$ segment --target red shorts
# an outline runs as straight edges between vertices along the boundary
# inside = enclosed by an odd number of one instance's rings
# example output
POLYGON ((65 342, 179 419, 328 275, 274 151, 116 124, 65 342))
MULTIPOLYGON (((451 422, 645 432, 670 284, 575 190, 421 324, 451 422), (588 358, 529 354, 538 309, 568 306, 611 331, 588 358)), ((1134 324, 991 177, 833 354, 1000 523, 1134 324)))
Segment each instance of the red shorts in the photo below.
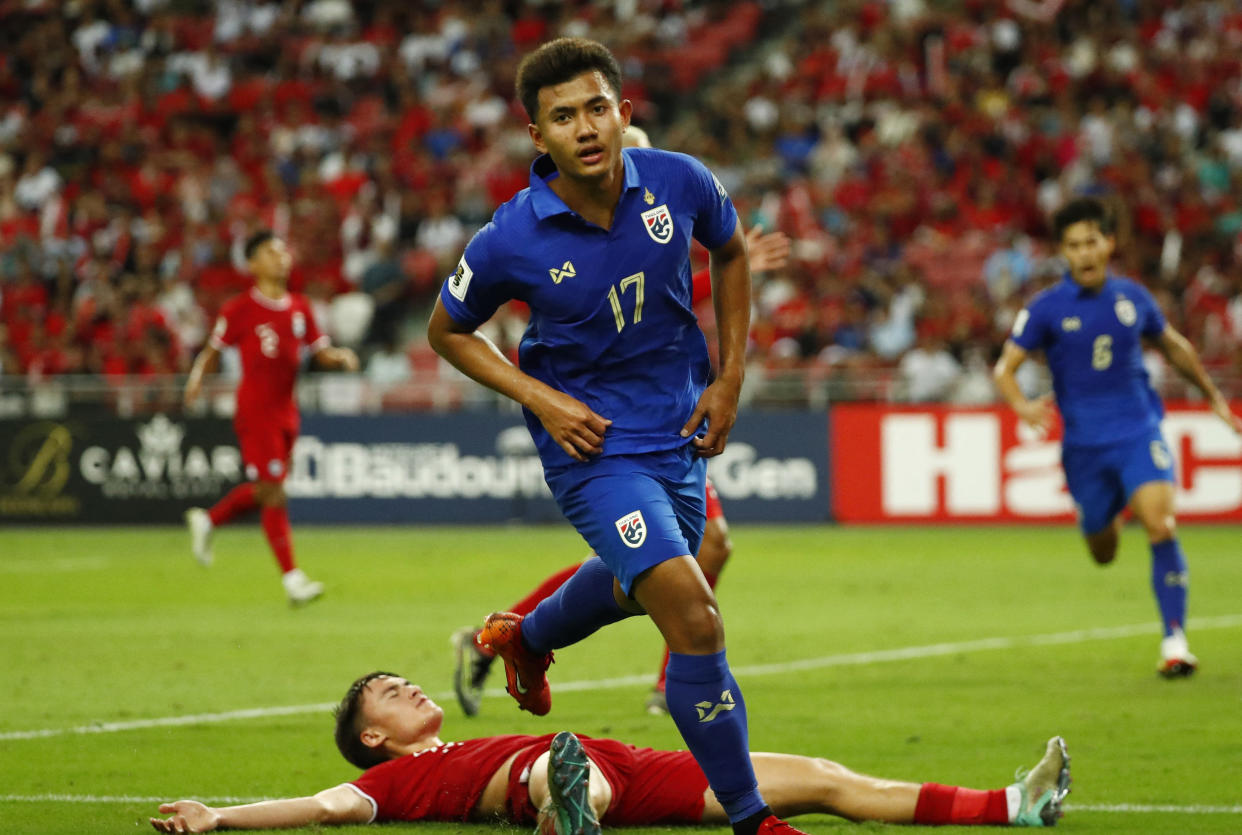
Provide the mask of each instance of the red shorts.
POLYGON ((718 494, 709 476, 706 480, 706 519, 711 520, 723 518, 723 511, 718 494))
MULTIPOLYGON (((587 755, 597 766, 612 788, 612 803, 600 822, 606 827, 677 824, 696 824, 701 822, 708 781, 689 751, 662 751, 637 747, 612 740, 579 736, 587 755)), ((525 775, 537 757, 548 750, 548 742, 522 750, 511 765, 506 806, 511 822, 521 825, 534 825, 538 813, 530 800, 525 775)))
POLYGON ((235 423, 235 430, 239 444, 246 478, 250 481, 283 482, 286 476, 293 446, 298 434, 296 427, 263 424, 253 421, 235 423))

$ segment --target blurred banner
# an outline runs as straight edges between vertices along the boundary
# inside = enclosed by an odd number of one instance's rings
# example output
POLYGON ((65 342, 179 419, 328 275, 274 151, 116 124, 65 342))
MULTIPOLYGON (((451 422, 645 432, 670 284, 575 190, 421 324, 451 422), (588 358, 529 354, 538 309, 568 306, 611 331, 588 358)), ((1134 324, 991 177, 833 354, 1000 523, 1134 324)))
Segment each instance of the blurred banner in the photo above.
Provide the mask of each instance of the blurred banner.
POLYGON ((0 421, 0 524, 15 523, 131 523, 180 521, 184 508, 213 502, 224 490, 241 479, 241 462, 229 422, 217 419, 172 419, 160 414, 141 419, 99 418, 84 419, 0 421))
MULTIPOLYGON (((563 520, 543 480, 542 467, 521 417, 485 412, 460 412, 448 414, 387 415, 366 417, 307 416, 294 451, 291 474, 286 484, 293 521, 398 523, 437 522, 559 521, 563 520)), ((709 464, 728 519, 762 521, 825 521, 828 517, 827 420, 824 415, 793 412, 746 412, 740 416, 725 453, 709 464)))
MULTIPOLYGON (((1059 431, 1046 439, 1039 437, 1006 408, 965 409, 940 406, 901 407, 872 404, 841 404, 832 409, 832 471, 834 519, 844 522, 1009 521, 1072 522, 1075 517, 1060 465, 1059 431)), ((1242 441, 1206 408, 1183 403, 1169 403, 1162 431, 1177 462, 1178 484, 1176 507, 1179 520, 1242 520, 1242 441)))

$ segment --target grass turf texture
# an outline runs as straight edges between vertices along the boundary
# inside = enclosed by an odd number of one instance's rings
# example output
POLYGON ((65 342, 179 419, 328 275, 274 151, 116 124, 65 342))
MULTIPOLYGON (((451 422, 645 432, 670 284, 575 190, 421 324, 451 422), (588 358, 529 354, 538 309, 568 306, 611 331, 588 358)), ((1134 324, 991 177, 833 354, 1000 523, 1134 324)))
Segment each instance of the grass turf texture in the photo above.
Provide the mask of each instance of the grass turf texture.
MULTIPOLYGON (((328 587, 326 598, 300 611, 288 608, 258 527, 240 525, 216 533, 216 566, 206 571, 192 561, 183 529, 6 529, 0 536, 0 646, 4 671, 0 710, 0 832, 142 832, 159 799, 255 798, 310 794, 357 775, 333 748, 329 712, 312 707, 336 701, 354 676, 387 668, 419 681, 445 709, 444 739, 566 729, 659 747, 682 747, 670 719, 645 716, 641 707, 659 657, 659 637, 646 619, 631 619, 560 653, 551 671, 553 712, 540 719, 521 712, 500 690, 504 677, 497 666, 479 718, 465 719, 451 696, 451 631, 519 598, 548 573, 582 557, 585 547, 569 528, 299 528, 294 534, 301 564, 328 587), (233 711, 293 705, 289 715, 19 739, 13 732, 233 711), (632 684, 587 686, 619 676, 632 684)), ((728 630, 729 658, 746 692, 753 748, 828 756, 858 770, 895 778, 993 788, 1010 783, 1015 766, 1031 766, 1054 732, 1068 738, 1076 781, 1061 828, 1082 833, 1242 832, 1238 785, 1242 779, 1242 618, 1242 571, 1238 527, 1193 526, 1181 531, 1192 572, 1190 639, 1204 666, 1193 680, 1165 682, 1154 675, 1158 644, 1142 531, 1127 529, 1116 565, 1096 568, 1070 527, 865 528, 741 526, 733 531, 736 550, 718 591, 728 630), (1149 623, 1150 632, 994 649, 970 647, 928 657, 840 662, 780 671, 747 668, 916 646, 1041 635, 1149 623), (1098 807, 1121 805, 1233 808, 1233 812, 1110 811, 1098 807), (1216 618, 1217 627, 1194 630, 1195 618, 1216 618)), ((513 832, 513 827, 466 824, 418 824, 402 827, 428 833, 513 832)), ((796 820, 809 832, 884 830, 811 815, 796 820)))

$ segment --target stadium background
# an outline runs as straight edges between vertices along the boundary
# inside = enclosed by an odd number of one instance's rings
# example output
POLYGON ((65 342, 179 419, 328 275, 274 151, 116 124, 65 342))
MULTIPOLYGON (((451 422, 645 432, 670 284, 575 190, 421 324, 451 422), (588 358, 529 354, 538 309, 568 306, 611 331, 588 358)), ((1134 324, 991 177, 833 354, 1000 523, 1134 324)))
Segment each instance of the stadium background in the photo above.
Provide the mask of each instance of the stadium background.
MULTIPOLYGON (((529 466, 529 455, 508 436, 441 434, 423 414, 459 409, 514 414, 435 357, 422 335, 427 309, 469 235, 526 181, 531 149, 511 88, 516 59, 531 45, 560 32, 600 37, 621 57, 636 117, 659 145, 702 156, 727 186, 747 223, 784 231, 795 243, 788 269, 757 277, 744 407, 804 411, 807 453, 756 450, 757 460, 809 460, 819 480, 800 510, 781 509, 782 497, 735 507, 739 518, 839 518, 833 468, 820 417, 844 402, 993 404, 989 372, 1017 309, 1060 271, 1048 243, 1048 212, 1071 194, 1104 195, 1120 212, 1118 268, 1145 281, 1230 397, 1242 392, 1242 12, 1233 3, 1111 2, 879 2, 804 3, 642 2, 594 3, 196 2, 2 3, 0 8, 0 414, 7 424, 0 517, 13 521, 176 517, 98 503, 86 487, 115 483, 111 496, 204 497, 236 474, 225 454, 204 469, 189 451, 222 439, 197 440, 198 418, 229 414, 237 367, 228 361, 203 412, 181 414, 179 381, 224 299, 247 286, 239 247, 251 230, 268 225, 289 238, 296 254, 292 287, 311 296, 321 323, 338 343, 358 348, 366 367, 356 378, 307 375, 300 396, 307 414, 412 414, 406 441, 486 454, 492 467, 529 466)), ((1193 494, 1201 466, 1216 502, 1182 504, 1193 515, 1242 515, 1242 491, 1231 472, 1242 450, 1203 424, 1181 438, 1183 493, 1193 494)), ((1006 439, 974 466, 1002 487, 1012 447, 1055 471, 1045 447, 1017 442, 1012 420, 996 415, 1006 439)), ((1007 515, 1003 495, 996 514, 938 504, 931 517, 1065 518, 1065 501, 1007 515)), ((515 303, 487 326, 496 343, 512 353, 525 319, 515 303)), ((1153 355, 1150 372, 1163 394, 1184 398, 1188 388, 1153 355)), ((354 518, 421 518, 409 503, 354 518)), ((526 510, 489 505, 474 518, 522 518, 526 510)), ((1028 363, 1022 385, 1032 392, 1044 385, 1037 363, 1028 363)), ((724 491, 731 504, 760 490, 739 482, 724 491)), ((880 461, 884 445, 876 440, 863 453, 880 461)), ((365 438, 366 422, 341 424, 365 438)))
MULTIPOLYGON (((955 667, 859 668, 852 678, 772 674, 746 691, 773 719, 753 732, 765 747, 828 754, 871 771, 993 784, 1032 750, 1027 729, 1082 739, 1076 819, 1088 831, 1237 832, 1238 690, 1236 527, 1186 526, 1204 654, 1215 667, 1175 710, 1146 669, 1154 638, 1140 534, 1131 530, 1116 574, 1089 572, 1069 516, 1052 443, 1024 435, 995 400, 989 369, 1021 304, 1060 273, 1048 243, 1048 212, 1071 194, 1100 194, 1120 211, 1118 267, 1146 283, 1229 397, 1242 398, 1242 10, 1236 3, 1162 0, 844 0, 836 2, 629 0, 601 3, 111 0, 0 0, 0 570, 11 687, 0 731, 8 795, 0 796, 0 825, 13 832, 120 831, 154 809, 135 793, 211 791, 218 797, 304 792, 350 776, 324 747, 322 707, 358 669, 357 636, 380 618, 406 625, 364 664, 416 669, 446 701, 445 630, 511 598, 577 554, 574 535, 559 524, 511 530, 376 528, 374 522, 557 522, 514 410, 438 361, 421 333, 431 301, 471 233, 526 181, 531 152, 511 76, 522 52, 556 33, 598 37, 621 57, 637 121, 660 146, 701 156, 727 186, 744 219, 793 238, 790 266, 757 278, 744 411, 728 458, 713 464, 740 554, 720 591, 734 634, 753 636, 740 661, 756 668, 822 636, 814 625, 830 617, 833 651, 894 656, 941 640, 955 667), (220 536, 226 563, 205 579, 185 556, 183 531, 162 527, 240 477, 229 420, 237 368, 229 359, 200 411, 179 406, 183 375, 224 299, 246 286, 239 243, 260 225, 287 235, 295 252, 294 288, 311 296, 322 326, 364 358, 361 375, 305 375, 299 391, 305 430, 290 488, 300 557, 323 570, 331 595, 295 624, 268 594, 270 566, 257 536, 243 527, 220 536), (204 729, 148 731, 146 717, 200 716, 269 704, 318 707, 206 755, 204 729), (89 695, 48 694, 38 672, 60 666, 84 679, 89 695), (1049 708, 1032 679, 1056 683, 1076 701, 1053 722, 1029 721, 1049 708), (998 703, 1007 708, 958 753, 955 733, 998 703), (975 659, 971 642, 1000 634, 1027 649, 975 659), (1048 527, 915 527, 913 523, 1055 521, 1048 527), (767 527, 763 524, 898 521, 909 527, 767 527), (275 762, 237 765, 258 737, 275 762), (800 702, 809 689, 834 699, 827 715, 800 702), (70 733, 74 751, 27 748, 70 733), (480 600, 478 570, 501 600, 480 600), (202 686, 198 660, 213 665, 213 687, 202 686), (196 761, 162 769, 193 747, 196 761), (367 523, 343 530, 306 521, 367 523)), ((1182 520, 1242 518, 1242 444, 1211 422, 1183 384, 1153 356, 1149 371, 1173 404, 1168 430, 1180 455, 1182 520)), ((628 720, 649 665, 633 662, 631 692, 612 703, 589 687, 558 698, 558 715, 590 731, 673 745, 668 729, 628 720)), ((632 623, 598 644, 614 663, 651 637, 632 623)), ((525 317, 513 306, 488 325, 491 337, 512 352, 525 317)), ((532 729, 493 693, 484 733, 532 729)), ((561 659, 571 679, 618 674, 585 651, 561 659)), ((1035 363, 1026 364, 1025 389, 1047 385, 1035 363)))

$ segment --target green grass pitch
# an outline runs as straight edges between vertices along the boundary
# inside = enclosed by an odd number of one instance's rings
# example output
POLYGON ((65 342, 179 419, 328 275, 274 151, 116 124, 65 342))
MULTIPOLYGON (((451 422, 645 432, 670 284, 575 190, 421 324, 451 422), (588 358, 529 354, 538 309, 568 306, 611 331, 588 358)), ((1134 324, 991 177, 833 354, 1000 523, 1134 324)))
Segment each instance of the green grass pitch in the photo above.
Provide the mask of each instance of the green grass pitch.
MULTIPOLYGON (((445 709, 444 738, 567 729, 654 746, 681 747, 672 722, 641 712, 659 656, 659 637, 646 619, 631 619, 559 653, 551 672, 553 711, 541 719, 522 713, 502 693, 499 673, 477 719, 466 719, 451 696, 451 631, 510 604, 550 572, 583 557, 584 545, 569 528, 297 528, 294 538, 302 565, 329 588, 324 599, 301 611, 288 608, 259 528, 242 524, 217 533, 215 567, 194 564, 180 528, 0 530, 0 831, 8 833, 128 833, 145 831, 159 799, 257 798, 309 794, 357 775, 335 752, 327 709, 355 676, 380 667, 420 681, 445 709)), ((719 586, 730 660, 746 693, 752 748, 828 756, 865 773, 991 788, 1011 782, 1014 768, 1033 764, 1050 734, 1065 735, 1073 758, 1074 784, 1061 829, 1081 833, 1238 833, 1242 827, 1242 528, 1189 525, 1181 532, 1192 570, 1190 638, 1203 666, 1192 680, 1166 682, 1155 676, 1158 637, 1143 533, 1128 528, 1115 566, 1093 566, 1071 527, 735 527, 735 552, 719 586)), ((812 833, 884 830, 825 817, 803 817, 798 824, 812 833)), ((515 831, 507 826, 418 824, 403 828, 437 835, 515 831)))

